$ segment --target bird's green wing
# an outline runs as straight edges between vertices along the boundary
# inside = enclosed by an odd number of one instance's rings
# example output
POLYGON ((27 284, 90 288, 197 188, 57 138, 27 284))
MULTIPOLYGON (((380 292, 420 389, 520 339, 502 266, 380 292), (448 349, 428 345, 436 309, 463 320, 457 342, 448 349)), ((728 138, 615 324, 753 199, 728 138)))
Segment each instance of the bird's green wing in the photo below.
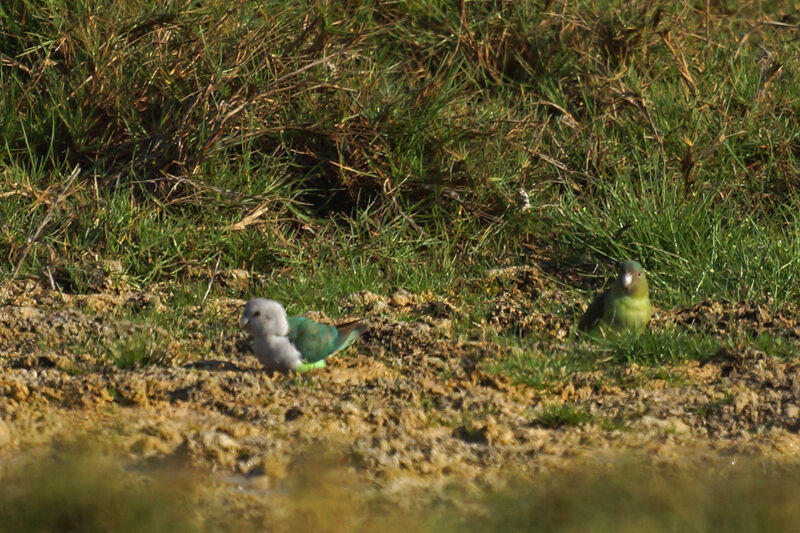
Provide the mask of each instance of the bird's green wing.
POLYGON ((610 291, 606 291, 595 298, 581 318, 578 327, 580 331, 590 331, 600 322, 603 317, 606 303, 606 298, 610 297, 610 291))
POLYGON ((304 317, 288 317, 290 330, 288 335, 289 339, 300 352, 306 362, 315 363, 347 347, 355 338, 367 329, 362 323, 354 322, 338 327, 319 323, 304 317))
POLYGON ((331 354, 334 350, 338 336, 338 331, 336 327, 319 323, 313 320, 303 317, 288 317, 289 326, 290 328, 288 338, 301 354, 304 360, 313 363, 322 360, 331 354))

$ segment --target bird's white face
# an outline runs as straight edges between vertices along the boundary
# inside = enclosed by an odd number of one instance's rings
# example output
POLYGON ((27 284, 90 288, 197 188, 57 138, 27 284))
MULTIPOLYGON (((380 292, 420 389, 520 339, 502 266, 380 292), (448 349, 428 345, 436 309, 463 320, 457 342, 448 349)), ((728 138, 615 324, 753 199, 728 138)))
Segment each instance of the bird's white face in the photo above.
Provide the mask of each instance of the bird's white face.
POLYGON ((623 287, 627 290, 629 290, 631 285, 633 281, 633 274, 630 272, 625 272, 623 275, 622 279, 622 283, 623 287))
POLYGON ((289 331, 289 325, 287 319, 286 313, 282 305, 275 301, 263 298, 258 298, 248 301, 244 308, 240 321, 241 327, 247 331, 252 337, 266 337, 271 335, 286 336, 289 331))

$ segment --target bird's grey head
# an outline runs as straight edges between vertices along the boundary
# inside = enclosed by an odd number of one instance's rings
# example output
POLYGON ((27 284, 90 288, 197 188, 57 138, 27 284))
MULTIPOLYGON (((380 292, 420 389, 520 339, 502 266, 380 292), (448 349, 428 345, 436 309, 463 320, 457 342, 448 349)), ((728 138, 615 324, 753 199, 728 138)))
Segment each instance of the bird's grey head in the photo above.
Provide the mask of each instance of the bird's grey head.
POLYGON ((256 298, 247 302, 244 308, 240 321, 241 327, 247 331, 252 337, 264 337, 272 335, 284 336, 288 335, 289 327, 285 310, 281 304, 273 300, 262 298, 256 298))
POLYGON ((620 284, 625 291, 632 294, 647 293, 647 282, 645 273, 640 263, 628 260, 629 261, 622 261, 619 265, 618 279, 620 284))

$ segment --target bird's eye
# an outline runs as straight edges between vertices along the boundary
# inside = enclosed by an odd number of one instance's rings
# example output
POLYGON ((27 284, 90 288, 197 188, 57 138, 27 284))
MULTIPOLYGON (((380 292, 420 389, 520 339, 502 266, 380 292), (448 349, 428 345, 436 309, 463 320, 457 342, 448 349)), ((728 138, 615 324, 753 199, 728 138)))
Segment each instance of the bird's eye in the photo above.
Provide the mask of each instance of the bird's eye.
POLYGON ((255 311, 254 314, 254 316, 260 316, 260 311, 255 311))

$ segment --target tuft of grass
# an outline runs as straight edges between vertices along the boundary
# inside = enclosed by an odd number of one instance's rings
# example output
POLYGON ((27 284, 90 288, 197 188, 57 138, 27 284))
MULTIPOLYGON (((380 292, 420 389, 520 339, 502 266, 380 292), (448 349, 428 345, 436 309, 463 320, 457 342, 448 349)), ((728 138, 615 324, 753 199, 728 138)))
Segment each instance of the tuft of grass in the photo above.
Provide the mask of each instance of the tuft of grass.
POLYGON ((792 202, 760 216, 743 203, 719 189, 696 194, 687 200, 684 192, 655 175, 644 176, 640 175, 621 176, 602 190, 603 202, 595 206, 587 205, 570 192, 565 194, 562 224, 573 229, 560 235, 560 244, 569 254, 579 250, 597 257, 618 260, 636 257, 648 271, 652 297, 662 305, 669 306, 706 297, 738 299, 773 297, 776 306, 796 300, 798 296, 794 288, 800 265, 800 220, 792 202))
POLYGON ((545 388, 555 382, 561 382, 574 372, 590 370, 594 365, 593 360, 582 356, 576 351, 555 350, 551 353, 547 351, 547 347, 541 347, 533 351, 523 349, 511 350, 509 355, 485 364, 486 371, 507 375, 513 382, 524 384, 536 388, 545 388))
POLYGON ((619 417, 597 416, 591 414, 585 406, 572 403, 565 403, 561 404, 550 404, 544 405, 534 419, 534 423, 543 427, 553 429, 568 426, 578 426, 586 424, 595 424, 604 430, 609 431, 616 431, 629 429, 628 423, 624 419, 619 417))
POLYGON ((670 368, 661 366, 651 367, 644 366, 637 369, 637 372, 624 372, 629 367, 619 367, 611 370, 608 376, 616 385, 626 388, 636 388, 646 386, 653 380, 662 380, 671 386, 680 386, 688 384, 689 380, 685 375, 670 368))
POLYGON ((542 389, 569 379, 574 373, 601 370, 606 378, 616 381, 623 385, 636 384, 629 377, 620 374, 620 370, 633 365, 639 366, 646 376, 679 384, 681 379, 668 370, 672 366, 687 361, 707 362, 723 349, 735 352, 751 347, 777 357, 786 358, 796 357, 797 343, 781 334, 755 333, 736 329, 722 336, 676 328, 659 330, 649 329, 640 334, 624 333, 603 338, 598 336, 574 338, 569 338, 563 341, 546 341, 536 340, 531 343, 523 339, 510 339, 513 343, 522 344, 509 350, 508 354, 485 364, 486 371, 505 374, 515 382, 542 389))
POLYGON ((536 418, 536 423, 549 428, 556 428, 564 426, 576 426, 591 422, 593 419, 592 415, 587 411, 585 407, 569 403, 562 404, 553 404, 544 406, 536 418))
POLYGON ((164 365, 170 362, 166 352, 166 341, 159 335, 152 330, 144 330, 135 332, 105 347, 108 358, 119 368, 130 370, 152 365, 164 365))
POLYGON ((706 403, 697 405, 693 409, 695 413, 704 418, 718 409, 719 407, 732 404, 734 400, 734 394, 728 393, 721 397, 710 401, 706 403))
POLYGON ((656 331, 649 329, 640 334, 626 333, 606 338, 593 338, 581 347, 587 356, 594 359, 615 364, 634 364, 654 367, 665 364, 673 364, 688 360, 707 361, 717 352, 723 342, 711 335, 693 334, 677 328, 670 330, 662 330, 656 331))

